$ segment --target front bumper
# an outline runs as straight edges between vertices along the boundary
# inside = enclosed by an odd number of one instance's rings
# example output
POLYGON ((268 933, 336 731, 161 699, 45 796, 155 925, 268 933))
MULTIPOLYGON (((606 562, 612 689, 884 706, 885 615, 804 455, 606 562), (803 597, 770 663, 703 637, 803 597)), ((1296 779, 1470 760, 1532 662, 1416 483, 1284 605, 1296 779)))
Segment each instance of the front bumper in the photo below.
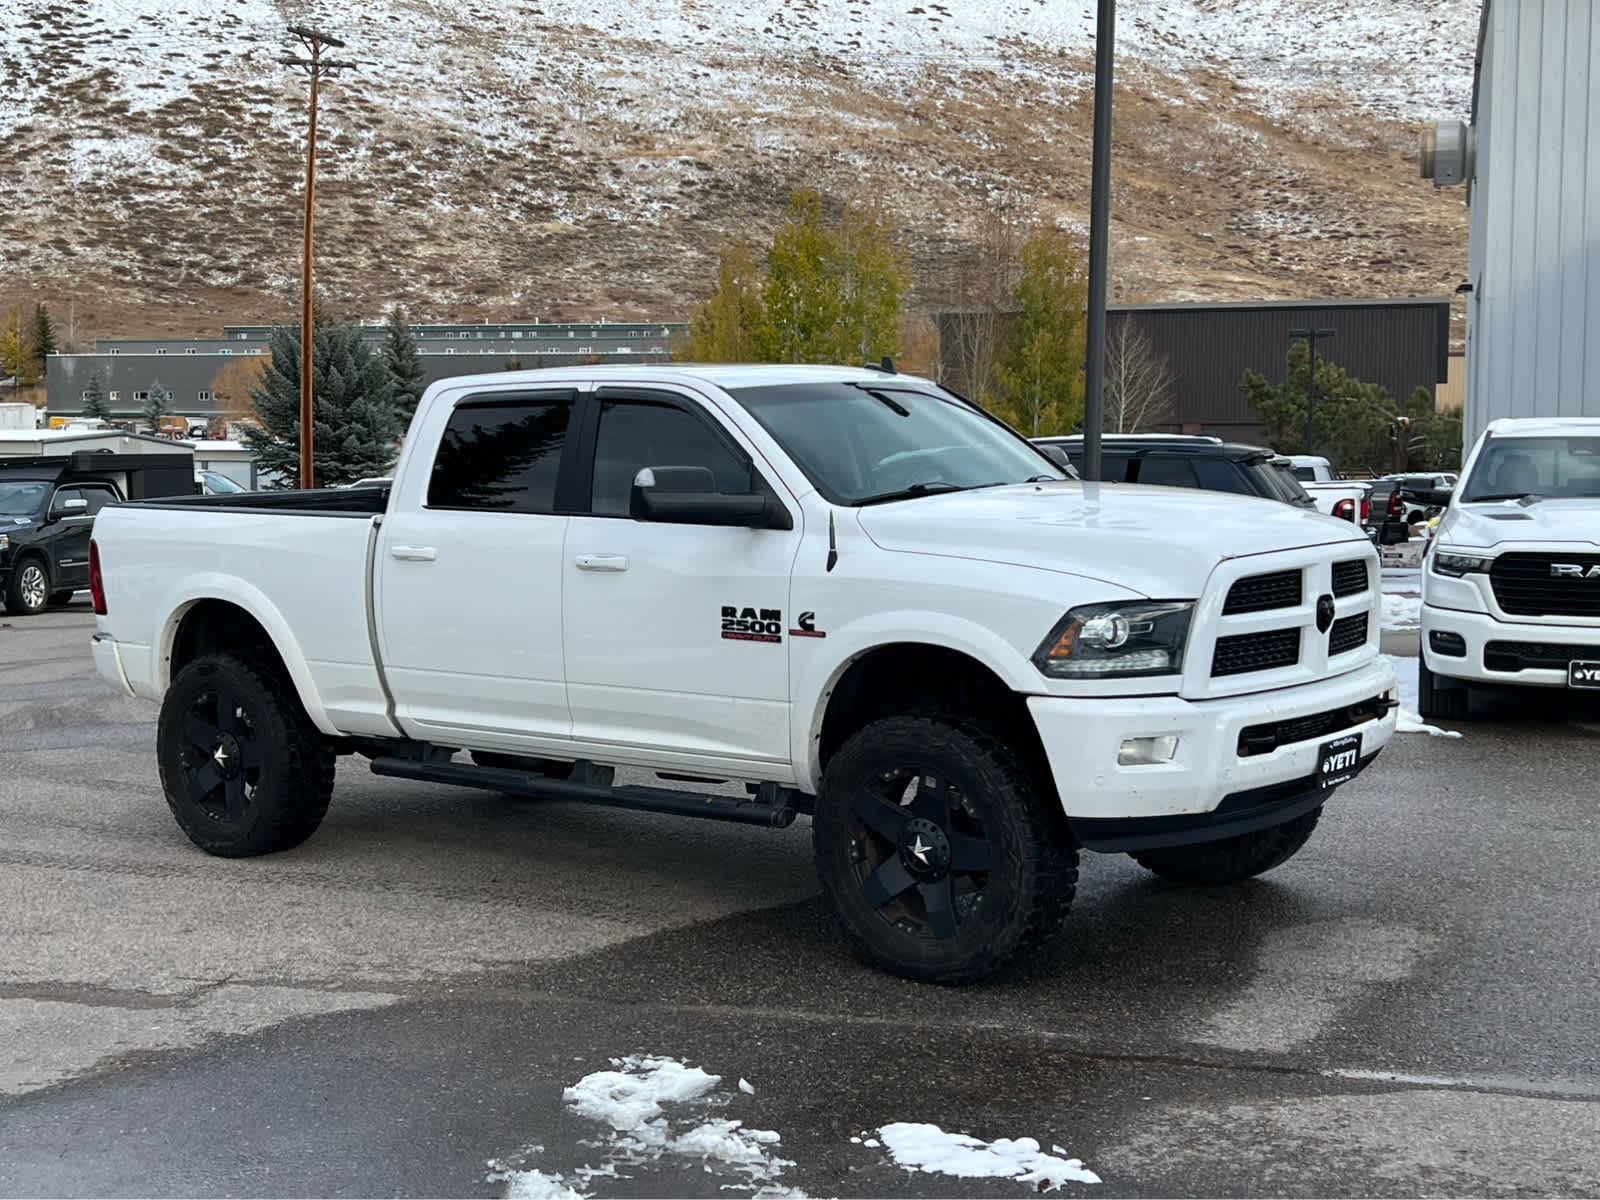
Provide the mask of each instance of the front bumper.
POLYGON ((1379 658, 1329 680, 1203 702, 1164 697, 1083 700, 1055 697, 1029 697, 1028 704, 1044 746, 1061 803, 1084 844, 1095 848, 1113 835, 1119 842, 1139 836, 1138 822, 1148 822, 1149 845, 1202 841, 1248 831, 1237 824, 1270 811, 1269 825, 1296 815, 1283 807, 1304 799, 1303 811, 1324 794, 1317 777, 1321 746, 1348 733, 1361 734, 1359 757, 1363 768, 1394 734, 1398 711, 1386 702, 1398 699, 1395 675, 1386 660, 1379 658), (1169 763, 1120 766, 1118 752, 1127 738, 1177 736, 1177 751, 1169 763))
POLYGON ((1469 683, 1565 688, 1568 684, 1567 660, 1600 661, 1600 623, 1578 624, 1578 617, 1565 624, 1526 622, 1497 618, 1487 613, 1445 609, 1424 604, 1421 610, 1422 657, 1433 674, 1469 683), (1446 644, 1459 637, 1460 654, 1443 653, 1433 648, 1433 634, 1444 634, 1446 644))

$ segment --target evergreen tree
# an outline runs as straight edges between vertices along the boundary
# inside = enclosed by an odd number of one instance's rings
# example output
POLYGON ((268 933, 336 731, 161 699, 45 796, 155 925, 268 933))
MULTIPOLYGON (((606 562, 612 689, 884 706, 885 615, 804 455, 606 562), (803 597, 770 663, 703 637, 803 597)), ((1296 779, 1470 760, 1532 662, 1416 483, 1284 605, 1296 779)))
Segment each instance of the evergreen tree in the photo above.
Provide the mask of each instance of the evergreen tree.
POLYGON ((420 360, 416 344, 407 324, 404 312, 399 306, 394 306, 389 314, 383 348, 383 363, 392 381, 394 404, 404 431, 425 388, 425 370, 420 360))
POLYGON ((717 284, 711 296, 692 312, 688 340, 674 356, 686 361, 736 363, 761 361, 760 339, 764 318, 760 269, 751 246, 745 241, 736 241, 724 247, 719 257, 717 284))
POLYGON ((905 252, 896 244, 891 227, 881 213, 847 208, 836 231, 823 225, 820 197, 815 192, 802 191, 792 194, 788 221, 775 233, 762 294, 763 314, 756 341, 764 361, 846 363, 876 360, 898 348, 900 297, 910 282, 905 252))
POLYGON ((84 391, 82 413, 83 417, 110 421, 112 413, 101 385, 98 373, 91 373, 84 391))
POLYGON ((153 381, 147 395, 147 400, 142 413, 151 428, 152 433, 159 432, 161 418, 171 412, 171 393, 162 387, 158 378, 153 381))
POLYGON ((1016 312, 996 374, 1000 386, 999 415, 1030 438, 1071 432, 1082 420, 1084 409, 1084 366, 1086 343, 1086 276, 1083 256, 1069 234, 1047 229, 1030 236, 1020 250, 1020 275, 1014 302, 1016 312))
POLYGON ((41 378, 46 376, 48 364, 48 356, 57 352, 58 345, 53 325, 44 304, 38 303, 35 309, 32 342, 36 365, 37 375, 41 378))
MULTIPOLYGON (((314 486, 326 487, 386 473, 393 461, 396 443, 404 428, 395 400, 394 379, 382 358, 372 352, 354 326, 318 323, 313 330, 313 375, 314 419, 313 456, 314 486)), ((299 487, 300 390, 300 339, 298 327, 277 327, 269 338, 270 361, 250 393, 261 428, 245 429, 244 440, 256 457, 261 471, 281 474, 287 487, 299 487)))

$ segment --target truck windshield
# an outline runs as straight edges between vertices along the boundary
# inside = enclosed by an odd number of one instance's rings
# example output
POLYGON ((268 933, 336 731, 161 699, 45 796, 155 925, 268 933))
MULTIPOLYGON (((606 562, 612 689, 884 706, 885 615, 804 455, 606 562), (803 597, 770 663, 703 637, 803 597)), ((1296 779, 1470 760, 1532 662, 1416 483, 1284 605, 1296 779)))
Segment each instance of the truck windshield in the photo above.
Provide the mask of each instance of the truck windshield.
POLYGON ((1600 497, 1600 438, 1552 437, 1493 438, 1486 444, 1462 490, 1462 501, 1469 502, 1532 497, 1556 499, 1600 497))
POLYGON ((48 485, 42 482, 0 484, 0 516, 30 516, 37 512, 48 485))
POLYGON ((881 385, 875 381, 831 381, 731 389, 731 393, 781 445, 823 496, 835 504, 860 505, 942 492, 1044 480, 1066 480, 1068 476, 1019 435, 953 395, 889 377, 881 385))

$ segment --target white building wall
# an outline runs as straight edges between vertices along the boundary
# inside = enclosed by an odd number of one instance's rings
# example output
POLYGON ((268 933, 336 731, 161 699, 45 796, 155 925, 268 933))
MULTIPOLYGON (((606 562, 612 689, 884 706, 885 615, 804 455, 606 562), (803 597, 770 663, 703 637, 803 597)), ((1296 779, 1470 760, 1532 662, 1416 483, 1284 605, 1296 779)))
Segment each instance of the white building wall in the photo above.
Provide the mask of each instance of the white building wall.
POLYGON ((1491 419, 1512 416, 1600 416, 1600 73, 1592 59, 1600 50, 1600 0, 1484 0, 1488 4, 1476 98, 1477 159, 1472 194, 1465 437, 1469 446, 1491 419))

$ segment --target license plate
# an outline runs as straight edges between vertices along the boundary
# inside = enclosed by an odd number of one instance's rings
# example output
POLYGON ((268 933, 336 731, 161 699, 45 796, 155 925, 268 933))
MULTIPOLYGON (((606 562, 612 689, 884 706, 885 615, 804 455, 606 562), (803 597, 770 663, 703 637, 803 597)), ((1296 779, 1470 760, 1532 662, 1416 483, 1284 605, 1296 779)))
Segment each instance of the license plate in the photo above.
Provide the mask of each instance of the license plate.
POLYGON ((1569 662, 1568 673, 1568 687, 1575 688, 1600 689, 1600 661, 1586 661, 1576 660, 1569 662))
POLYGON ((1359 770, 1362 735, 1358 733, 1351 733, 1322 744, 1319 750, 1317 774, 1320 788, 1330 789, 1353 778, 1359 770))

